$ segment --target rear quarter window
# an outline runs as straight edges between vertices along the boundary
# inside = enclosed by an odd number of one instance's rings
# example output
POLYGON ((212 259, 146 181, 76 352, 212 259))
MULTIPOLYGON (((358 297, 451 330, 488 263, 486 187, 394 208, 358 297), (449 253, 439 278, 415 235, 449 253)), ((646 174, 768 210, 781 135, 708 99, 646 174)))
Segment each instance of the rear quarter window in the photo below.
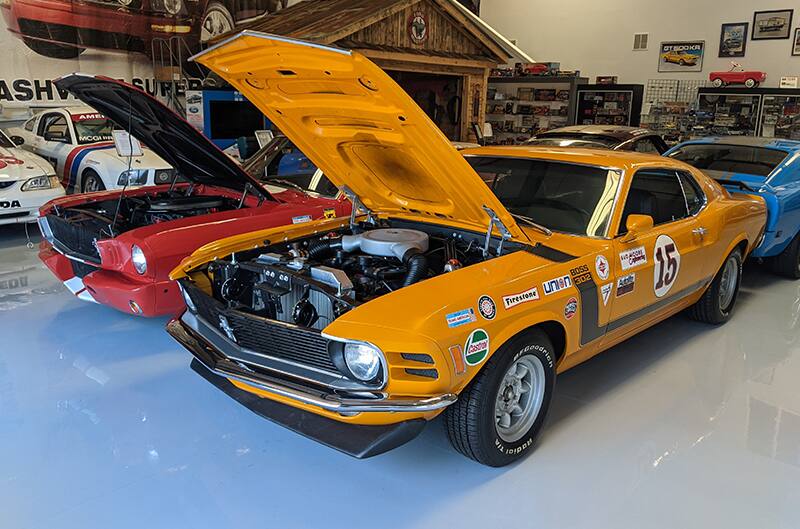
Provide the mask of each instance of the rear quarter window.
POLYGON ((738 173, 765 177, 771 174, 778 165, 787 157, 787 153, 779 150, 761 147, 718 144, 692 144, 681 147, 669 156, 682 161, 702 170, 715 171, 730 173, 738 173))

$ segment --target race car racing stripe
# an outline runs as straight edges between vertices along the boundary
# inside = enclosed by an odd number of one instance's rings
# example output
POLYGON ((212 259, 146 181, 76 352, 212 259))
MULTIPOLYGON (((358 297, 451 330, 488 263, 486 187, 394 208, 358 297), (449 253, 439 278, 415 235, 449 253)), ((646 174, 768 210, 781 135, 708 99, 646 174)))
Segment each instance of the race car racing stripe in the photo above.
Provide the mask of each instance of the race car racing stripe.
POLYGON ((73 192, 77 179, 77 173, 81 163, 87 154, 94 151, 108 149, 112 148, 115 144, 107 142, 108 143, 92 144, 93 145, 80 146, 72 150, 67 156, 64 167, 62 183, 68 192, 73 192))
POLYGON ((577 257, 563 252, 554 248, 538 243, 534 246, 529 246, 525 249, 530 253, 555 262, 567 262, 576 259, 577 257))

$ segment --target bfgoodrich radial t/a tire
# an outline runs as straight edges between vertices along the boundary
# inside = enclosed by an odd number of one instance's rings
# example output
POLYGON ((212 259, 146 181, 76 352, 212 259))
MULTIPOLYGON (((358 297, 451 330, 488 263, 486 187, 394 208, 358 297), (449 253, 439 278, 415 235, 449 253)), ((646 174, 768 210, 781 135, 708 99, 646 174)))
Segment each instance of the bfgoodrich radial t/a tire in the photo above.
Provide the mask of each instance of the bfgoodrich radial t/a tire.
POLYGON ((720 324, 725 322, 731 317, 738 295, 742 272, 742 257, 740 249, 736 249, 729 254, 713 281, 701 298, 688 311, 690 317, 698 321, 713 324, 720 324))
POLYGON ((457 402, 445 411, 445 422, 451 444, 464 455, 485 465, 496 467, 507 465, 520 458, 531 450, 546 419, 555 384, 555 357, 552 344, 545 334, 538 330, 530 330, 512 339, 496 352, 476 377, 461 393, 457 402))

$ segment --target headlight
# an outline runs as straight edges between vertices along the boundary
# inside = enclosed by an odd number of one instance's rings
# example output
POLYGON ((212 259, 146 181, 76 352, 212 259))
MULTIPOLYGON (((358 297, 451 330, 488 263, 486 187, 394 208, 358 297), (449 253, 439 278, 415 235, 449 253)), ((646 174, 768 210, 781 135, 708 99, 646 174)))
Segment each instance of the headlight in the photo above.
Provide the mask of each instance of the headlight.
POLYGON ((147 269, 147 261, 143 251, 142 251, 140 247, 133 245, 131 254, 132 258, 132 262, 135 269, 138 273, 142 275, 146 273, 147 269))
POLYGON ((145 185, 147 182, 148 169, 130 169, 122 172, 118 179, 118 186, 133 185, 145 185))
POLYGON ((21 190, 24 191, 30 191, 50 189, 57 187, 59 184, 59 179, 55 176, 43 175, 29 179, 22 185, 21 190))
POLYGON ((184 9, 183 0, 153 0, 151 4, 153 9, 156 11, 160 11, 165 12, 171 15, 177 15, 181 13, 184 9))
POLYGON ((374 380, 379 373, 381 366, 381 353, 376 347, 363 343, 355 343, 351 342, 344 345, 344 359, 348 369, 357 379, 366 382, 374 380))

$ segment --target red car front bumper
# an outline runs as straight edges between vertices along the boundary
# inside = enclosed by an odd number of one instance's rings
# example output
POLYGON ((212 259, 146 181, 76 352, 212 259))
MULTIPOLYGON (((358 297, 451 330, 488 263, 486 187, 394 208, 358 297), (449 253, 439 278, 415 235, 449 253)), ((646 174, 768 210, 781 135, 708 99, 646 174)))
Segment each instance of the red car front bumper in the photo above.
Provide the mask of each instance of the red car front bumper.
POLYGON ((88 273, 82 278, 77 276, 70 260, 55 250, 48 243, 44 242, 40 245, 39 258, 65 285, 71 292, 81 299, 107 305, 125 313, 146 317, 173 316, 177 315, 185 308, 183 299, 176 283, 169 280, 151 281, 130 277, 117 271, 99 270, 88 273))
POLYGON ((123 8, 118 4, 106 4, 65 0, 10 0, 10 4, 1 9, 9 31, 21 37, 82 48, 93 48, 150 53, 152 40, 156 38, 167 38, 178 35, 184 37, 192 50, 199 39, 199 28, 193 16, 178 18, 123 8))

